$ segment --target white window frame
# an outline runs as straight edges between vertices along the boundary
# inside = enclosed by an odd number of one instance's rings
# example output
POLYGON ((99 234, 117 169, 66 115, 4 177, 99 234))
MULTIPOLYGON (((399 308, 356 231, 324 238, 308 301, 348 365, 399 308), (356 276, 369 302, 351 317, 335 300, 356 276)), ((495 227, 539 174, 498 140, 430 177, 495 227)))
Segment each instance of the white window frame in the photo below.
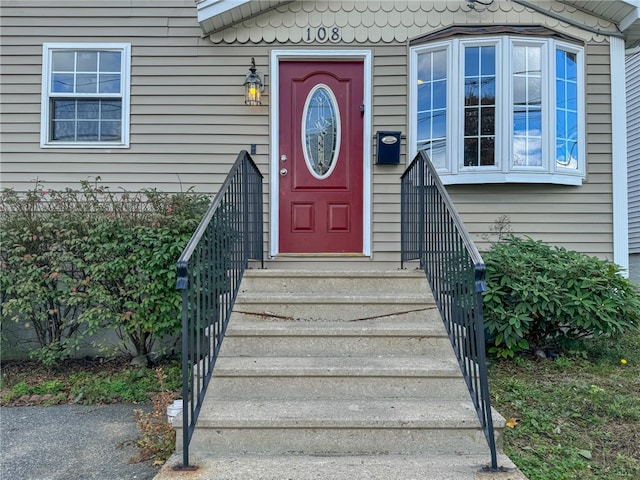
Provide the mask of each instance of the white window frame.
POLYGON ((586 171, 585 73, 584 48, 558 39, 511 35, 498 35, 489 37, 465 37, 419 45, 410 48, 409 129, 409 162, 417 154, 417 81, 418 55, 424 52, 447 49, 447 112, 448 118, 447 125, 446 166, 437 169, 444 184, 525 183, 545 183, 569 185, 581 185, 586 171), (473 46, 495 45, 496 49, 496 138, 495 165, 464 167, 463 159, 464 101, 464 46, 473 46), (542 166, 513 166, 513 121, 512 49, 514 45, 542 46, 543 115, 542 122, 543 151, 542 166), (556 162, 556 80, 555 53, 558 48, 577 54, 577 69, 578 147, 580 154, 578 169, 565 168, 556 162))
MULTIPOLYGON (((42 148, 128 148, 130 133, 130 85, 131 45, 127 43, 43 43, 41 111, 41 129, 40 144, 42 148), (51 140, 51 98, 55 98, 56 94, 51 91, 51 82, 52 52, 62 50, 72 51, 87 50, 117 51, 121 52, 121 93, 116 97, 122 100, 121 117, 121 140, 116 142, 100 141, 83 142, 75 141, 57 141, 51 140)), ((64 95, 74 99, 82 98, 82 94, 64 95)), ((113 98, 114 94, 107 94, 105 98, 113 98)))

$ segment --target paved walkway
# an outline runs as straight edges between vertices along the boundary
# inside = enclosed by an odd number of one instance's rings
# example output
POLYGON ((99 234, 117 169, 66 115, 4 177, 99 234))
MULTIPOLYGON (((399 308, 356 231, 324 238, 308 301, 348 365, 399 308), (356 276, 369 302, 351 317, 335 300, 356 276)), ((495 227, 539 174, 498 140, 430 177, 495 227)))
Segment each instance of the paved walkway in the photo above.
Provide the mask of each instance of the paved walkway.
POLYGON ((0 407, 0 479, 5 480, 149 480, 154 478, 158 469, 147 462, 134 464, 128 462, 137 452, 135 447, 127 442, 135 439, 138 434, 133 417, 133 411, 142 406, 119 405, 85 406, 67 405, 44 407, 0 407))

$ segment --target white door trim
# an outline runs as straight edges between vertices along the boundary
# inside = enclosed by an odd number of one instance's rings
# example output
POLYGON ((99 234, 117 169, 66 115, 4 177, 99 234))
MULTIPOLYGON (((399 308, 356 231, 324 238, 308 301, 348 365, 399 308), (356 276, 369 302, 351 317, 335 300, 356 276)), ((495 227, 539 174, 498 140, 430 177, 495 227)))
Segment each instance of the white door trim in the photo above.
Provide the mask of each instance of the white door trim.
POLYGON ((325 60, 353 58, 363 61, 363 70, 364 94, 363 103, 364 107, 363 130, 363 240, 362 251, 365 256, 371 256, 371 193, 372 189, 371 146, 371 132, 372 58, 371 50, 318 50, 272 50, 270 61, 270 141, 271 145, 270 154, 270 256, 276 256, 279 252, 279 114, 279 63, 281 59, 310 59, 325 60))

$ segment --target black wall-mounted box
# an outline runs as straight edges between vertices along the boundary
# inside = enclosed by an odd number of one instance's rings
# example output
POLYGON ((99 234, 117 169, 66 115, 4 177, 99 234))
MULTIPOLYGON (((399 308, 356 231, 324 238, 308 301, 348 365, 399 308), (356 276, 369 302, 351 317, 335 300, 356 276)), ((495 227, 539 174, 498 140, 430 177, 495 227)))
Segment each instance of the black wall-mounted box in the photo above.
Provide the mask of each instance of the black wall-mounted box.
POLYGON ((377 152, 376 159, 376 163, 379 164, 396 165, 400 163, 400 154, 401 132, 393 131, 378 131, 376 134, 377 152))

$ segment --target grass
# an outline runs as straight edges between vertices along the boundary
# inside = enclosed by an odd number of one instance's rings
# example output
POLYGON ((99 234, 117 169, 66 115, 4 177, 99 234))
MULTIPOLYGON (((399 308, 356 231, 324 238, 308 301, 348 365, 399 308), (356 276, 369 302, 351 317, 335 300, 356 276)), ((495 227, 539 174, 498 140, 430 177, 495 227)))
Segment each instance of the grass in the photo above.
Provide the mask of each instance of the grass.
POLYGON ((615 480, 640 478, 640 335, 633 335, 615 342, 595 341, 581 350, 563 355, 554 360, 518 357, 513 360, 497 361, 490 366, 490 383, 493 405, 505 418, 518 422, 511 428, 506 428, 504 439, 504 451, 530 480, 608 479, 615 480))
POLYGON ((51 405, 68 403, 83 404, 130 403, 134 404, 150 402, 154 393, 167 390, 179 392, 181 385, 181 367, 177 361, 166 361, 159 365, 165 380, 162 387, 159 382, 158 376, 155 370, 142 367, 132 366, 125 359, 112 359, 110 360, 72 360, 64 362, 58 369, 51 370, 36 362, 6 362, 2 364, 2 374, 0 384, 0 404, 4 406, 37 405, 51 405))

